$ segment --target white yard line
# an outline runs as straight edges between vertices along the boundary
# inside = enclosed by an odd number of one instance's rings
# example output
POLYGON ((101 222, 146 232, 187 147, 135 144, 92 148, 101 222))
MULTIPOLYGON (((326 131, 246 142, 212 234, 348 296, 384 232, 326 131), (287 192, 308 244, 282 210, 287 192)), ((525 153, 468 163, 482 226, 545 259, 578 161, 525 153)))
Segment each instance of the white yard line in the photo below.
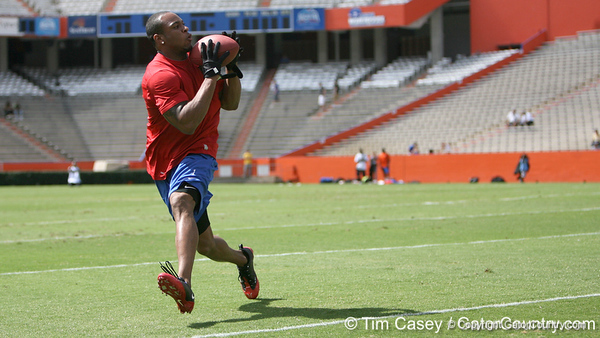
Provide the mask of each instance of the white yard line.
MULTIPOLYGON (((419 221, 432 221, 458 219, 467 218, 471 219, 476 218, 502 217, 509 216, 532 215, 542 214, 561 213, 599 211, 600 207, 592 208, 568 209, 563 210, 545 211, 512 212, 491 214, 471 215, 449 216, 427 217, 411 217, 391 219, 371 219, 335 222, 324 222, 304 224, 271 225, 235 228, 224 228, 222 229, 216 228, 212 231, 238 231, 264 229, 304 227, 347 224, 346 225, 367 223, 390 222, 419 221)), ((74 236, 51 237, 43 238, 15 240, 8 240, 0 241, 0 244, 8 244, 45 241, 54 240, 89 239, 107 237, 116 237, 130 235, 155 235, 174 234, 174 232, 162 232, 158 233, 115 234, 94 235, 74 236)), ((107 221, 112 219, 103 219, 107 221)))
MULTIPOLYGON (((407 249, 413 249, 433 247, 466 245, 483 244, 503 242, 512 242, 530 240, 538 240, 564 238, 572 237, 593 236, 600 235, 600 232, 593 232, 591 233, 583 233, 559 235, 535 237, 531 238, 502 239, 482 241, 476 241, 456 243, 439 243, 425 244, 410 246, 385 247, 377 248, 370 248, 356 249, 356 248, 340 250, 329 250, 309 252, 293 252, 274 254, 256 255, 256 257, 264 258, 273 257, 279 257, 297 255, 329 254, 350 252, 383 251, 407 249)), ((122 268, 158 264, 158 262, 146 262, 144 263, 124 264, 103 266, 81 267, 74 268, 56 269, 32 271, 21 271, 0 273, 0 276, 13 275, 19 275, 43 273, 54 272, 59 272, 78 271, 100 269, 122 268)), ((207 261, 210 259, 204 258, 194 260, 197 261, 207 261)))
MULTIPOLYGON (((380 317, 368 317, 369 320, 374 321, 387 318, 408 317, 428 315, 470 311, 491 308, 501 308, 550 302, 597 297, 600 297, 600 293, 593 294, 557 297, 552 298, 535 300, 506 303, 491 304, 465 308, 456 308, 436 310, 427 311, 415 313, 401 313, 393 315, 388 315, 380 317)), ((228 337, 247 334, 255 334, 277 332, 296 330, 310 328, 335 325, 344 324, 347 319, 339 320, 292 326, 287 326, 276 328, 241 331, 218 333, 204 335, 192 336, 195 338, 222 337, 228 337)), ((349 333, 351 331, 345 328, 344 328, 340 329, 349 333)), ((355 318, 359 320, 363 318, 355 318)))

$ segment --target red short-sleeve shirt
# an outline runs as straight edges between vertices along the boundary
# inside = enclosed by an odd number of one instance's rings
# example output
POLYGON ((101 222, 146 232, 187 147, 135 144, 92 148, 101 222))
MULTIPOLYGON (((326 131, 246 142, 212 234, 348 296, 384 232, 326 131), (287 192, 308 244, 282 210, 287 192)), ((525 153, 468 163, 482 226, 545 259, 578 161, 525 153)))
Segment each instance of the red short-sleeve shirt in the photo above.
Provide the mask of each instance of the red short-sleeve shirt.
POLYGON ((223 82, 219 81, 206 116, 192 135, 186 135, 170 124, 162 115, 178 103, 192 100, 204 79, 202 72, 188 59, 182 61, 170 60, 158 52, 153 60, 149 63, 142 80, 142 91, 148 112, 146 152, 146 166, 148 172, 154 180, 165 180, 169 170, 178 165, 185 156, 194 153, 207 154, 216 158, 218 147, 217 142, 221 103, 219 99, 219 93, 223 87, 223 82))

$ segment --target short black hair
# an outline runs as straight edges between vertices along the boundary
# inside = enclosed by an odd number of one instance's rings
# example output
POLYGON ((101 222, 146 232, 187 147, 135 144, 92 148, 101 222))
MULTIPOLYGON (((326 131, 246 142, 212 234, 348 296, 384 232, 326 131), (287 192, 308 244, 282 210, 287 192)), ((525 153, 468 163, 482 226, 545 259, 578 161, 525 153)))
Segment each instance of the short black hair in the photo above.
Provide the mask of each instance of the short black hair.
POLYGON ((164 13, 169 13, 169 11, 162 11, 156 13, 149 17, 145 25, 147 37, 152 43, 155 48, 155 42, 153 38, 154 34, 163 34, 163 24, 160 19, 164 13))

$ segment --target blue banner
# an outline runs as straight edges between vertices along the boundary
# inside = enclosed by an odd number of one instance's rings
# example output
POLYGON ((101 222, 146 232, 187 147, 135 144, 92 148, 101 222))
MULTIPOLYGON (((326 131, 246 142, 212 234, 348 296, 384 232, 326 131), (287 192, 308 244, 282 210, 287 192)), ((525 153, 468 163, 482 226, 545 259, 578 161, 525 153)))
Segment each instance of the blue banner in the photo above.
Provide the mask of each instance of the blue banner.
POLYGON ((68 26, 67 33, 69 37, 97 37, 97 16, 74 16, 72 17, 68 17, 68 26))
MULTIPOLYGON (((262 9, 258 10, 247 10, 218 12, 177 13, 182 19, 192 34, 206 35, 225 31, 230 32, 234 30, 241 33, 264 32, 290 32, 295 30, 294 15, 294 9, 262 9)), ((118 15, 112 15, 100 14, 98 37, 112 37, 145 36, 145 23, 152 14, 118 15)), ((316 29, 324 29, 324 8, 304 13, 301 17, 303 21, 301 25, 302 30, 315 29, 311 27, 322 27, 316 29)))
POLYGON ((60 30, 60 23, 58 18, 39 17, 35 19, 35 34, 39 36, 59 36, 60 30))
POLYGON ((294 31, 321 30, 325 30, 325 12, 324 8, 304 8, 302 9, 294 9, 294 31))

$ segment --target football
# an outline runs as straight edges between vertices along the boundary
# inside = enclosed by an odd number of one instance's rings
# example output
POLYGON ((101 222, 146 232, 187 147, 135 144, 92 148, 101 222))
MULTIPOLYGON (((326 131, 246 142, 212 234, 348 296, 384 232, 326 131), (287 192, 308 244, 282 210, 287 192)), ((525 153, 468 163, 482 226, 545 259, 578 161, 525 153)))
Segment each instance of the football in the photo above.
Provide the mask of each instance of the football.
POLYGON ((227 36, 218 34, 212 34, 204 37, 197 42, 193 47, 189 54, 190 60, 195 64, 199 66, 203 63, 201 55, 201 43, 205 43, 208 48, 208 41, 212 40, 215 45, 220 41, 220 45, 218 53, 219 57, 223 55, 226 51, 230 51, 229 56, 223 61, 222 66, 228 65, 235 57, 239 51, 239 46, 237 42, 233 39, 227 36))

